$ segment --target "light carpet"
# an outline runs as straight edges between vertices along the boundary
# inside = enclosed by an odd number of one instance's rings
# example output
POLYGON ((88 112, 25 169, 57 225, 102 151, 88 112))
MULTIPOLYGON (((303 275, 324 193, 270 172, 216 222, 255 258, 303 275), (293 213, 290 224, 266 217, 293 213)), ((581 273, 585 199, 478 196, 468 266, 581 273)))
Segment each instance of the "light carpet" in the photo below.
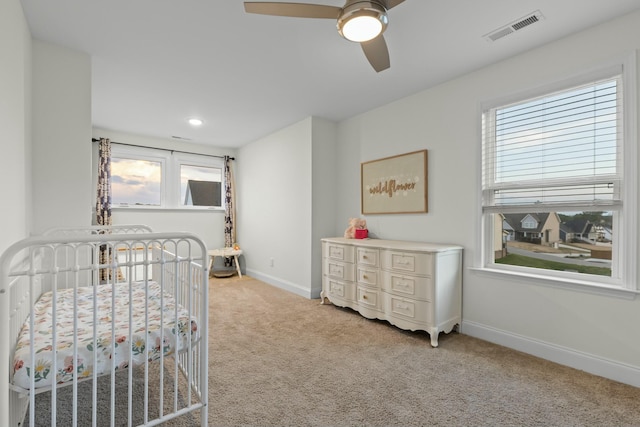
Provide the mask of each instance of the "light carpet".
MULTIPOLYGON (((440 336, 438 349, 431 348, 428 333, 403 331, 383 321, 369 320, 352 311, 300 297, 249 277, 210 280, 209 425, 214 426, 640 426, 640 389, 592 375, 457 333, 440 336)), ((198 426, 198 413, 165 424, 169 426, 198 426)))

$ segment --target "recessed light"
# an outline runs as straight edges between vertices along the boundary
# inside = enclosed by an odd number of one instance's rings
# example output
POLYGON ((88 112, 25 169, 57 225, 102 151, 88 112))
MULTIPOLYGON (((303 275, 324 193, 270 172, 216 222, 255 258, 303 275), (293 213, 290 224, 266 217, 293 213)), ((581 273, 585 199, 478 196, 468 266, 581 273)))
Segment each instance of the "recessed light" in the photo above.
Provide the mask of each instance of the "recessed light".
POLYGON ((189 118, 188 121, 192 126, 200 126, 203 124, 203 120, 196 118, 189 118))

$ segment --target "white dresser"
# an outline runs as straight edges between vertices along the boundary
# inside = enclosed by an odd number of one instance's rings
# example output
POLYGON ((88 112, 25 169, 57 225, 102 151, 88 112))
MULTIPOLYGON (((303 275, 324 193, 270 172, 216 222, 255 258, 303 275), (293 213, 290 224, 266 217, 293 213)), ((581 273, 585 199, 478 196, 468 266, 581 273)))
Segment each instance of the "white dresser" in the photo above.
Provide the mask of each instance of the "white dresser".
POLYGON ((448 333, 461 322, 461 288, 462 246, 374 239, 323 238, 322 242, 323 270, 321 304, 328 298, 334 305, 352 308, 365 317, 385 320, 403 329, 428 331, 432 346, 437 348, 439 332, 448 333))

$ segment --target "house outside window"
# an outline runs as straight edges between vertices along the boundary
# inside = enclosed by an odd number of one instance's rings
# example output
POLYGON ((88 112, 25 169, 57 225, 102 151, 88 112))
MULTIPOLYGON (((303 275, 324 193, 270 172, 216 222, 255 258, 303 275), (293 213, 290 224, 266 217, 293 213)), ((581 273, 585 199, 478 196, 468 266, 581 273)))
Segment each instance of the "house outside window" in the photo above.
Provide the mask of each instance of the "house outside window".
POLYGON ((636 171, 635 126, 635 95, 624 84, 635 79, 635 57, 621 64, 538 91, 483 105, 482 203, 483 229, 482 240, 483 268, 508 274, 521 274, 558 283, 577 283, 635 290, 636 202, 634 189, 637 178, 636 171), (495 241, 505 241, 505 248, 495 248, 495 241), (497 214, 502 220, 494 219, 497 214))
POLYGON ((181 193, 180 198, 182 206, 197 206, 222 207, 221 189, 222 177, 222 169, 208 166, 180 164, 180 185, 181 193))

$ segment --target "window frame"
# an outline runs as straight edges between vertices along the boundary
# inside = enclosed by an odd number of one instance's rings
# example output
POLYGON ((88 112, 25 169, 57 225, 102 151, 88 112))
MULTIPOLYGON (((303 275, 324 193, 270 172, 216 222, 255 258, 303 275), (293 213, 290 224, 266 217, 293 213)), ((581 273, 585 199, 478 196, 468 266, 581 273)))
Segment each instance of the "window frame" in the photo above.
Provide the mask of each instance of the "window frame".
POLYGON ((166 199, 167 191, 166 185, 167 181, 167 172, 168 164, 166 156, 156 150, 151 151, 147 153, 143 153, 139 150, 133 149, 124 146, 116 148, 114 143, 111 148, 111 158, 117 158, 131 160, 136 160, 152 162, 159 162, 161 166, 160 201, 160 205, 130 204, 132 205, 116 204, 112 203, 112 209, 133 209, 160 209, 168 203, 166 199))
POLYGON ((200 206, 184 205, 181 200, 181 165, 220 169, 221 186, 224 190, 224 161, 222 157, 193 153, 186 153, 164 149, 157 149, 146 147, 139 147, 128 145, 121 145, 114 143, 111 148, 111 156, 117 158, 152 161, 156 162, 160 161, 162 169, 161 174, 161 205, 128 205, 112 204, 112 209, 117 210, 169 210, 192 211, 225 211, 224 191, 221 191, 220 206, 200 206))
POLYGON ((207 157, 201 155, 181 153, 173 153, 174 165, 173 164, 177 188, 174 190, 177 203, 180 209, 199 210, 225 210, 224 189, 224 181, 225 177, 224 170, 224 163, 223 159, 207 157), (184 205, 182 198, 180 184, 181 186, 181 169, 183 165, 186 166, 203 167, 215 169, 220 169, 220 175, 221 190, 220 194, 220 206, 202 206, 184 205))
MULTIPOLYGON (((481 147, 485 139, 485 113, 490 110, 515 103, 524 103, 537 97, 562 91, 569 91, 581 85, 592 83, 617 74, 621 74, 623 100, 622 125, 623 138, 622 145, 623 154, 622 167, 622 206, 616 216, 618 222, 613 224, 617 234, 612 256, 613 260, 616 265, 616 277, 594 276, 578 273, 558 272, 549 270, 494 263, 494 239, 495 213, 483 213, 483 174, 486 168, 495 168, 494 160, 484 158, 484 152, 481 148, 479 159, 478 200, 479 236, 475 270, 493 275, 515 277, 541 284, 569 288, 588 289, 597 293, 613 294, 626 296, 640 293, 640 286, 637 282, 637 225, 638 215, 637 194, 638 176, 636 171, 638 166, 637 152, 637 108, 636 93, 637 81, 635 52, 631 52, 623 58, 619 58, 593 70, 535 88, 481 103, 479 112, 480 122, 479 136, 481 147)), ((598 209, 595 205, 593 210, 609 211, 606 205, 598 209)), ((615 267, 612 263, 612 276, 615 267)), ((502 213, 510 212, 506 208, 502 213)))
POLYGON ((528 213, 522 221, 522 228, 535 230, 538 226, 538 222, 529 214, 528 213), (531 219, 526 219, 529 218, 531 219))

